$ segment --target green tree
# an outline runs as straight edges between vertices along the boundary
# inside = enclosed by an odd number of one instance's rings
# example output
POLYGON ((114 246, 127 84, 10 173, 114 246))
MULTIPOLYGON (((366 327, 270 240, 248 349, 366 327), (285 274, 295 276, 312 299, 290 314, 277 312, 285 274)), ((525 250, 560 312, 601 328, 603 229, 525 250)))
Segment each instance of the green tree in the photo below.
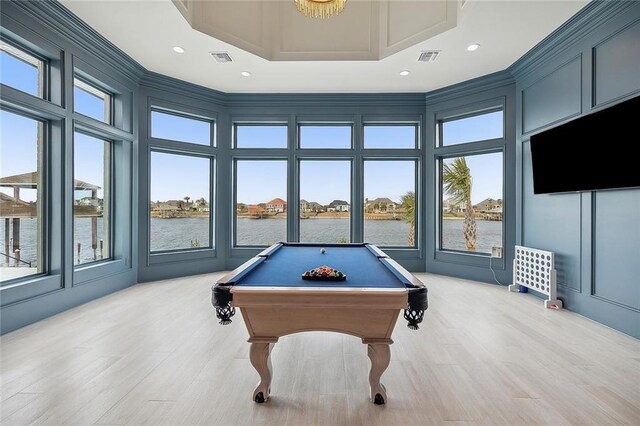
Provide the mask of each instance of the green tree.
POLYGON ((415 193, 411 191, 401 196, 400 202, 404 211, 403 218, 405 222, 409 223, 410 227, 409 229, 408 244, 411 248, 415 246, 415 193))
POLYGON ((450 164, 444 163, 443 168, 443 177, 444 191, 450 195, 452 200, 456 204, 463 204, 465 207, 464 216, 463 233, 466 247, 468 251, 475 251, 477 230, 474 210, 471 202, 472 182, 471 174, 464 157, 457 157, 450 164))

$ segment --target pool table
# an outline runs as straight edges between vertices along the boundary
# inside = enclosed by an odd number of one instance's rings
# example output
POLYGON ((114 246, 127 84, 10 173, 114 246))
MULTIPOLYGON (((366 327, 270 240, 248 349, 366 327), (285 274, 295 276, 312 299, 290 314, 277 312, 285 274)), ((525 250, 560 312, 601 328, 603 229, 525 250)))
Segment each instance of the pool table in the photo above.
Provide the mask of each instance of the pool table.
POLYGON ((391 338, 400 310, 404 310, 404 316, 410 328, 417 329, 427 307, 427 289, 419 280, 375 246, 370 244, 325 244, 279 243, 268 248, 219 280, 212 288, 212 301, 221 324, 229 324, 236 308, 240 309, 250 337, 250 361, 260 375, 260 381, 253 394, 254 402, 265 402, 269 399, 272 371, 270 357, 271 350, 281 336, 304 331, 328 331, 344 333, 358 337, 367 345, 371 366, 369 377, 372 403, 384 404, 387 399, 385 388, 380 382, 380 377, 389 365, 391 338), (345 273, 345 281, 308 281, 301 278, 306 271, 325 265, 345 273))

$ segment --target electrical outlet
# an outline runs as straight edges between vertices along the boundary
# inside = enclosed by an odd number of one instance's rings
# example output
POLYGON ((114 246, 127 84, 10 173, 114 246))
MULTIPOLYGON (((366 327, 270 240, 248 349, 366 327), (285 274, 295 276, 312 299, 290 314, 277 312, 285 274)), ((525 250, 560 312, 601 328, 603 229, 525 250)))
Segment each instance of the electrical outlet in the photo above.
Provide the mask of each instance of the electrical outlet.
POLYGON ((502 247, 497 246, 493 246, 492 249, 491 253, 491 257, 496 258, 502 258, 503 256, 502 247))

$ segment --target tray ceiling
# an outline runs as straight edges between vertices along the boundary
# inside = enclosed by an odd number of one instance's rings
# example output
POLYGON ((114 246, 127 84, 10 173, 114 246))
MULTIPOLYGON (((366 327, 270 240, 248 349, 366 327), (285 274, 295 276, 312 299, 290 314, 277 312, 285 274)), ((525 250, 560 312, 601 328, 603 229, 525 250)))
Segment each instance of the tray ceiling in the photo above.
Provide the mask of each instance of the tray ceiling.
POLYGON ((172 0, 192 28, 266 59, 274 61, 343 60, 379 60, 430 38, 456 26, 458 0, 406 1, 374 0, 349 0, 342 14, 326 19, 314 19, 305 16, 294 7, 293 1, 285 0, 230 1, 172 0))

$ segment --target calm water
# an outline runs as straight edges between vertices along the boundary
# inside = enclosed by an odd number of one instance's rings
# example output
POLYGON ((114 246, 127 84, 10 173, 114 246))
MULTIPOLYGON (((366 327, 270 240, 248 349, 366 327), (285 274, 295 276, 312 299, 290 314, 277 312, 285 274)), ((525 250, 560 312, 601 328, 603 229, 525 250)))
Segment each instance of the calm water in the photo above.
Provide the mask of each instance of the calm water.
MULTIPOLYGON (((178 249, 191 247, 191 241, 199 240, 201 246, 208 246, 208 219, 202 218, 160 219, 152 218, 151 223, 152 236, 151 243, 151 251, 178 249)), ((237 233, 238 245, 267 245, 280 241, 286 240, 286 220, 272 219, 258 220, 239 217, 237 233)), ((300 222, 301 241, 310 242, 332 242, 349 241, 349 219, 308 219, 300 222)), ((365 241, 385 246, 406 246, 409 233, 409 225, 402 221, 370 220, 365 222, 365 241)), ((493 245, 502 246, 502 222, 490 221, 477 221, 477 252, 490 252, 493 245)), ((80 259, 82 263, 92 261, 94 255, 91 246, 91 218, 80 218, 75 220, 74 239, 74 263, 77 263, 77 242, 81 243, 80 259)), ((35 244, 36 246, 37 223, 35 218, 26 218, 21 220, 21 259, 33 262, 32 266, 37 266, 35 244)), ((448 249, 465 250, 465 246, 462 232, 463 220, 443 220, 443 246, 448 249)), ((0 250, 4 253, 4 219, 0 223, 0 250)), ((103 220, 98 218, 98 241, 101 239, 103 220)), ((4 256, 0 256, 0 265, 6 265, 4 256)), ((96 254, 100 260, 99 248, 96 254)))
MULTIPOLYGON (((97 249, 94 256, 94 252, 92 248, 91 227, 91 218, 78 218, 74 220, 74 244, 73 248, 74 264, 91 262, 102 258, 100 250, 100 240, 104 239, 103 234, 103 219, 98 217, 97 224, 97 249), (78 260, 77 243, 81 245, 80 255, 78 260)), ((20 240, 21 260, 27 261, 32 263, 31 267, 37 267, 37 218, 21 218, 20 223, 20 240)), ((0 219, 0 252, 5 253, 5 221, 0 219)), ((109 252, 105 242, 103 248, 105 257, 109 257, 109 252)), ((0 266, 7 266, 4 256, 0 256, 0 266)), ((10 260, 10 264, 13 265, 13 260, 10 260)))
MULTIPOLYGON (((269 219, 258 220, 245 218, 239 218, 238 223, 238 245, 266 245, 286 239, 286 221, 269 219)), ((301 241, 310 242, 338 242, 342 239, 349 240, 349 219, 306 219, 300 223, 301 241)), ((403 246, 407 244, 409 233, 409 224, 402 221, 382 220, 368 220, 364 222, 365 234, 365 241, 384 246, 403 246)), ((490 253, 492 245, 502 246, 502 222, 492 221, 477 221, 477 239, 476 244, 477 252, 485 252, 490 253)), ((444 248, 455 250, 466 250, 462 230, 463 220, 443 220, 443 244, 444 248)))

